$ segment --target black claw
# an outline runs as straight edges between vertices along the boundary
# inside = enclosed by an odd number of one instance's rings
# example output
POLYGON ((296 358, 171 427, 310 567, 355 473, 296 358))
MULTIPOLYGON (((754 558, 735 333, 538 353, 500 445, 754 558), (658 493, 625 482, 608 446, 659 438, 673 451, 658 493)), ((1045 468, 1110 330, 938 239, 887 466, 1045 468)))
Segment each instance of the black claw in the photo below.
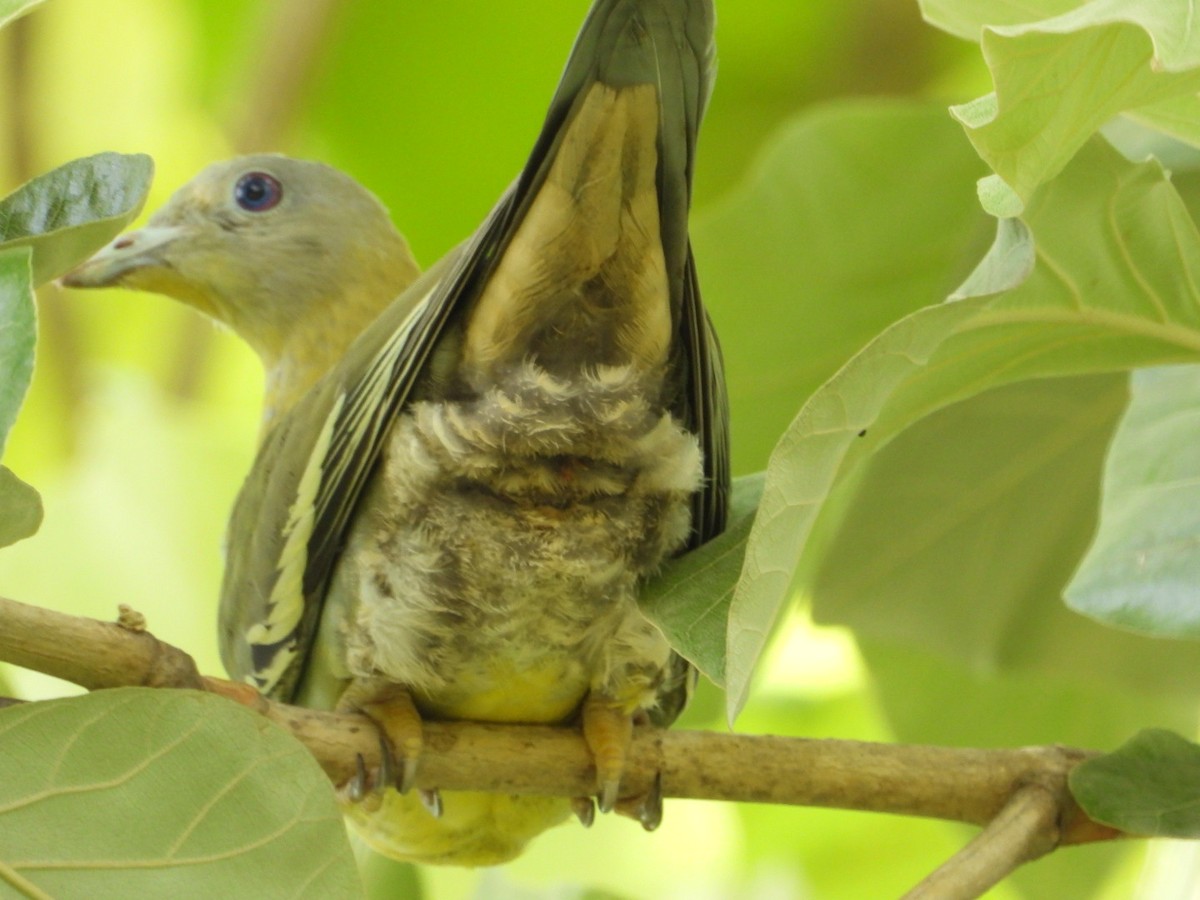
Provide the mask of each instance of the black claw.
POLYGON ((572 810, 579 822, 586 828, 592 827, 595 819, 595 805, 593 799, 589 796, 577 797, 571 799, 572 810))
POLYGON ((417 793, 422 806, 426 809, 433 818, 440 819, 443 813, 443 806, 440 791, 436 789, 420 789, 417 793))
POLYGON ((646 831, 654 831, 661 825, 663 818, 662 772, 656 772, 654 783, 642 802, 638 815, 639 820, 646 831))
POLYGON ((612 812, 616 805, 619 795, 620 782, 616 781, 610 781, 603 784, 597 799, 598 806, 601 813, 607 814, 612 812))
POLYGON ((366 796, 367 788, 367 774, 365 760, 361 754, 355 754, 356 771, 345 787, 346 796, 352 803, 359 803, 366 796))
POLYGON ((381 728, 378 732, 380 756, 380 763, 377 778, 375 783, 377 788, 382 791, 384 787, 394 783, 394 755, 389 741, 381 728))
POLYGON ((397 790, 402 794, 408 793, 414 786, 416 779, 419 759, 415 758, 411 758, 405 757, 401 763, 401 768, 400 779, 397 783, 397 790))

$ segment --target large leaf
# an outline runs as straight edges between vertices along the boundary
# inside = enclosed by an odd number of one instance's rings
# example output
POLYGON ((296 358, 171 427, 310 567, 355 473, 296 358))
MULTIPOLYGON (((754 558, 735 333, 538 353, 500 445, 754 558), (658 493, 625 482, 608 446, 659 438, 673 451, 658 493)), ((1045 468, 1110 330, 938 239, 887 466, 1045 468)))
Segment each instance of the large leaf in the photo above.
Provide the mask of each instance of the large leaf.
MULTIPOLYGON (((868 462, 834 538, 823 551, 812 586, 815 618, 820 622, 851 626, 859 638, 916 650, 991 676, 1024 675, 1085 684, 1099 696, 1106 690, 1196 702, 1200 686, 1190 674, 1200 667, 1200 645, 1163 641, 1108 628, 1069 610, 1061 601, 1062 592, 1095 529, 1105 454, 1128 397, 1124 372, 1023 382, 998 388, 939 411, 910 427, 868 462)), ((1155 720, 1132 722, 1138 728, 1155 720)))
POLYGON ((1093 819, 1136 835, 1200 839, 1200 747, 1174 733, 1160 729, 1150 729, 1135 736, 1113 753, 1083 763, 1070 774, 1070 788, 1081 806, 1093 819))
POLYGON ((0 834, 0 878, 28 896, 77 896, 83 884, 89 897, 348 897, 362 894, 345 830, 326 778, 302 744, 256 715, 213 695, 179 691, 121 689, 0 710, 0 834))
POLYGON ((1200 638, 1200 452, 1200 366, 1179 366, 1135 372, 1132 402, 1116 435, 1106 469, 1100 530, 1066 593, 1071 607, 1110 624, 1162 636, 1200 638))
MULTIPOLYGON (((743 470, 761 463, 798 404, 888 323, 944 295, 961 279, 985 244, 988 219, 978 210, 972 190, 980 165, 942 109, 929 104, 859 101, 822 107, 788 125, 767 147, 746 184, 721 205, 699 218, 693 229, 703 291, 726 347, 733 417, 734 459, 743 470)), ((646 605, 678 648, 719 684, 724 678, 724 634, 731 584, 751 517, 735 518, 731 534, 674 564, 649 589, 646 605)))
POLYGON ((89 256, 120 232, 139 212, 145 199, 153 173, 153 163, 147 155, 101 154, 73 161, 31 180, 0 202, 0 248, 27 246, 33 249, 33 284, 37 286, 66 271, 89 256))
POLYGON ((1060 604, 1061 591, 1095 528, 1100 474, 1109 440, 1128 397, 1123 374, 1023 382, 987 392, 927 416, 870 459, 835 536, 822 554, 812 587, 815 620, 823 624, 849 625, 860 636, 918 647, 991 672, 1012 664, 1016 649, 1037 636, 1029 632, 1046 627, 1038 608, 1060 604))
POLYGON ((24 248, 0 249, 0 455, 27 392, 32 375, 36 337, 36 313, 34 303, 29 249, 24 248))
POLYGON ((743 563, 746 542, 762 492, 763 474, 759 473, 734 480, 727 528, 724 533, 688 554, 670 562, 660 574, 647 585, 640 600, 645 612, 663 631, 673 646, 680 651, 703 673, 717 684, 722 684, 728 607, 743 563))
POLYGON ((741 473, 762 469, 773 445, 802 402, 872 338, 897 319, 945 296, 961 280, 985 248, 992 223, 979 211, 972 186, 983 168, 941 105, 875 101, 848 102, 821 107, 793 121, 769 142, 744 185, 722 203, 697 217, 692 229, 703 293, 727 352, 727 368, 732 406, 734 461, 741 473))
POLYGON ((1000 5, 994 16, 990 4, 950 0, 924 3, 925 16, 957 33, 981 39, 983 54, 991 70, 995 92, 952 109, 981 156, 1023 201, 1042 183, 1055 176, 1101 125, 1118 113, 1143 109, 1148 119, 1170 122, 1175 135, 1200 139, 1200 118, 1192 118, 1200 109, 1193 96, 1200 86, 1200 29, 1192 0, 1095 0, 1066 11, 1062 1, 1000 5))
POLYGON ((5 547, 30 536, 36 532, 42 521, 42 505, 40 496, 36 490, 21 480, 5 466, 0 466, 0 547, 5 547))
POLYGON ((1127 112, 1129 118, 1189 144, 1194 147, 1200 146, 1200 97, 1195 93, 1189 93, 1168 98, 1127 112))
POLYGON ((916 312, 882 333, 807 402, 771 457, 762 504, 749 541, 744 572, 731 608, 726 670, 731 713, 740 708, 755 664, 788 597, 788 590, 816 519, 835 488, 872 452, 930 412, 995 386, 1033 377, 1103 372, 1142 365, 1200 360, 1200 311, 1193 285, 1200 284, 1200 235, 1157 163, 1131 164, 1099 140, 1091 142, 1066 171, 1034 198, 1024 219, 1036 242, 1038 262, 1026 283, 998 296, 970 297, 916 312))
POLYGON ((1059 15, 1081 6, 1081 0, 918 0, 918 5, 925 20, 935 26, 964 39, 979 41, 986 26, 1018 25, 1059 15))

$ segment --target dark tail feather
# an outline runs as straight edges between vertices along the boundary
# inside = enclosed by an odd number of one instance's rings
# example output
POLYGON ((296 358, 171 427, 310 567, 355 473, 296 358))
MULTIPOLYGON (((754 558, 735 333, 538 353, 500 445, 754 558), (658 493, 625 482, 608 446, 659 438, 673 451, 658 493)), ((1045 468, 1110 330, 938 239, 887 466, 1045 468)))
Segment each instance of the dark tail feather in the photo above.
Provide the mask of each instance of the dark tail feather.
POLYGON ((538 185, 574 104, 594 81, 617 87, 648 83, 657 85, 661 107, 659 141, 660 160, 659 183, 662 235, 675 310, 681 296, 687 250, 687 220, 698 131, 715 75, 714 13, 712 0, 596 0, 578 36, 549 109, 546 121, 516 188, 520 197, 538 185))

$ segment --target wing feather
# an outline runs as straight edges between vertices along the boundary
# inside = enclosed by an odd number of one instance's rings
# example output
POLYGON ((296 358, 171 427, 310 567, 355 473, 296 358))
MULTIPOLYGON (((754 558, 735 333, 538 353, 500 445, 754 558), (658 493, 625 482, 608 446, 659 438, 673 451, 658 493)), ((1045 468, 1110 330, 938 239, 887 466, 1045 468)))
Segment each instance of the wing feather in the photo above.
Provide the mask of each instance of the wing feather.
POLYGON ((686 228, 696 136, 710 88, 712 68, 712 0, 597 0, 584 24, 526 166, 474 236, 431 269, 388 308, 353 344, 341 363, 278 421, 266 438, 235 507, 228 534, 239 538, 230 544, 221 604, 221 654, 232 676, 249 680, 276 697, 292 699, 320 621, 324 598, 358 504, 375 469, 392 423, 421 386, 440 343, 470 310, 545 179, 575 105, 596 80, 618 87, 647 82, 657 83, 660 96, 658 192, 673 319, 680 336, 668 380, 676 392, 667 404, 699 438, 705 459, 705 481, 694 502, 693 547, 723 530, 728 491, 728 419, 719 349, 700 297, 686 228))

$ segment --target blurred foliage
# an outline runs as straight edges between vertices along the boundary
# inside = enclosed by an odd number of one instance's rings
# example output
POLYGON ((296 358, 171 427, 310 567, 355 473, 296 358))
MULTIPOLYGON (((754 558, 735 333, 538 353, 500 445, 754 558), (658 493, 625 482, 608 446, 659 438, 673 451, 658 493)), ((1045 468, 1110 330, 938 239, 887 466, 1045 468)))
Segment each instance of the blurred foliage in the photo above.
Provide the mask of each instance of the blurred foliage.
POLYGON ((40 525, 43 514, 40 495, 29 485, 22 481, 6 467, 0 465, 0 547, 4 547, 30 536, 34 534, 40 525))
MULTIPOLYGON (((522 163, 588 0, 542 4, 535 15, 515 0, 429 4, 320 0, 50 0, 0 34, 0 186, 10 188, 69 159, 104 151, 147 152, 158 166, 150 209, 213 158, 266 148, 322 159, 345 169, 378 193, 427 265, 471 232, 522 163)), ((699 268, 731 376, 736 470, 757 471, 793 414, 864 343, 899 317, 944 298, 985 250, 990 224, 978 207, 973 181, 988 171, 944 109, 992 89, 977 48, 923 24, 913 0, 718 0, 719 77, 700 145, 694 217, 699 268), (865 95, 907 99, 821 105, 839 98, 865 95)), ((74 297, 48 286, 39 295, 39 360, 28 402, 12 434, 5 461, 43 492, 47 518, 38 536, 0 553, 0 592, 30 602, 107 619, 123 601, 145 613, 155 634, 192 652, 203 670, 219 672, 213 624, 224 519, 253 453, 262 376, 248 350, 175 304, 122 292, 74 297)), ((907 623, 925 642, 868 641, 866 664, 887 677, 871 683, 850 640, 793 616, 776 637, 740 729, 784 734, 994 744, 1058 740, 1109 747, 1144 723, 1185 727, 1191 706, 1102 682, 1104 655, 1056 657, 1054 641, 1083 621, 1063 608, 1041 606, 1020 639, 1002 631, 988 657, 946 650, 947 632, 907 623), (1013 654, 1062 664, 1009 668, 1013 654)), ((961 844, 969 832, 942 824, 823 811, 670 802, 663 828, 649 836, 630 823, 605 817, 590 833, 569 825, 546 834, 516 863, 486 872, 400 867, 361 852, 371 896, 593 896, 653 897, 678 895, 867 898, 899 894, 961 844)), ((1005 415, 1026 385, 946 409, 903 436, 831 501, 814 533, 815 545, 844 560, 841 589, 827 570, 808 572, 830 601, 920 565, 922 545, 886 556, 894 532, 920 539, 919 525, 889 518, 897 508, 938 510, 938 497, 902 498, 892 475, 912 463, 949 473, 944 490, 972 484, 983 456, 930 456, 967 422, 1005 415), (850 505, 851 496, 891 497, 892 511, 850 505), (863 544, 835 541, 843 519, 863 544)), ((1126 897, 1139 867, 1136 848, 1102 847, 1053 856, 989 897, 1126 897)), ((1069 404, 1080 390, 1089 448, 1105 442, 1125 388, 1118 376, 1064 382, 1032 402, 1069 404)), ((721 727, 724 706, 710 685, 687 715, 687 727, 721 727)), ((70 689, 10 670, 18 694, 38 698, 70 689)), ((1011 438, 1053 438, 1052 422, 1011 438)), ((905 625, 906 606, 892 602, 884 611, 905 625)), ((927 1, 953 17, 962 3, 927 1)), ((1097 498, 1080 487, 1077 501, 1093 509, 1097 498)), ((984 505, 994 522, 1012 512, 984 505)), ((958 16, 956 28, 970 37, 969 17, 958 16)))

